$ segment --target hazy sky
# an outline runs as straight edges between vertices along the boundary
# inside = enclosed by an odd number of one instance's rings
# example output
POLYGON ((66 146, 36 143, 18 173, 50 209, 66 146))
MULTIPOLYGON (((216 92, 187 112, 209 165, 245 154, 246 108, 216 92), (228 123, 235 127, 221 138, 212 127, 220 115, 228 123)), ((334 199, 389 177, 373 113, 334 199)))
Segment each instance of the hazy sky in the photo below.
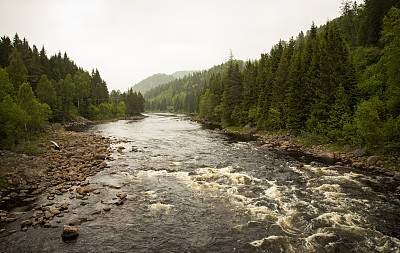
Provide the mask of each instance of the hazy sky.
POLYGON ((44 44, 48 57, 60 51, 67 54, 79 66, 89 71, 93 68, 98 68, 103 79, 107 82, 109 90, 116 89, 123 91, 147 77, 156 73, 171 73, 182 70, 203 70, 222 63, 228 60, 230 49, 236 59, 259 59, 261 53, 267 53, 280 39, 287 40, 292 36, 296 37, 300 31, 309 29, 313 21, 319 26, 339 16, 342 0, 140 0, 0 0, 0 36, 8 36, 12 39, 17 31, 21 39, 25 37, 31 46, 36 45, 39 51, 44 44))

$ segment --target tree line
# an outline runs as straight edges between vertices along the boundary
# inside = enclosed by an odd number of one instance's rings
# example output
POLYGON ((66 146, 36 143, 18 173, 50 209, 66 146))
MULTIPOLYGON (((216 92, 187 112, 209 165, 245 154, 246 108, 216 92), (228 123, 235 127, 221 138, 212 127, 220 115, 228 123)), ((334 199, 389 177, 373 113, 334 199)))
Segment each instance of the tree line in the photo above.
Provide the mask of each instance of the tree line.
MULTIPOLYGON (((193 107, 201 119, 228 126, 242 126, 249 124, 268 131, 288 131, 294 134, 309 133, 322 137, 329 141, 363 146, 368 149, 396 152, 400 147, 400 21, 399 1, 391 0, 367 0, 361 4, 346 0, 342 6, 342 16, 319 27, 312 25, 310 30, 286 41, 281 41, 272 48, 269 53, 262 54, 260 59, 246 61, 243 67, 231 56, 222 71, 197 73, 182 79, 180 87, 189 87, 192 80, 199 85, 191 92, 195 94, 193 107)), ((172 88, 177 87, 176 83, 161 86, 145 94, 148 99, 148 107, 154 109, 176 109, 187 110, 187 108, 175 106, 174 98, 178 93, 172 88)))
POLYGON ((98 70, 94 68, 91 73, 77 66, 66 54, 59 53, 48 58, 44 47, 39 51, 35 45, 31 48, 26 39, 21 40, 16 33, 12 41, 7 35, 0 38, 0 147, 9 147, 24 139, 28 139, 41 131, 48 122, 63 122, 68 121, 78 116, 82 116, 92 120, 107 119, 137 115, 143 112, 145 102, 141 93, 134 93, 131 89, 123 93, 114 90, 109 94, 106 82, 102 79, 98 70))

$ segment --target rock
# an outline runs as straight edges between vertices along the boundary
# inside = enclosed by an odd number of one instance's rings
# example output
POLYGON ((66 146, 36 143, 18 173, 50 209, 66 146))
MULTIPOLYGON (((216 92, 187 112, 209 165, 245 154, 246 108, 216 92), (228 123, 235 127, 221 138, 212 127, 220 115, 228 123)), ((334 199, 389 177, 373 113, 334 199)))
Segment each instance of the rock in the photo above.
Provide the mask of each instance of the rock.
POLYGON ((352 166, 357 168, 361 168, 364 167, 364 163, 362 162, 356 162, 352 163, 352 166))
POLYGON ((50 228, 51 226, 51 224, 47 221, 42 225, 46 228, 50 228))
POLYGON ((323 151, 316 154, 316 155, 324 160, 331 162, 333 162, 335 160, 335 156, 334 152, 330 151, 323 151))
POLYGON ((20 223, 21 227, 25 227, 33 225, 31 224, 33 223, 29 220, 25 220, 20 223))
POLYGON ((271 149, 275 146, 273 144, 269 143, 265 144, 261 147, 267 149, 271 149))
POLYGON ((394 176, 393 177, 394 180, 399 181, 400 181, 400 172, 395 172, 394 176))
POLYGON ((370 156, 367 160, 366 164, 367 163, 369 165, 374 165, 379 161, 379 157, 377 156, 370 156))
POLYGON ((346 153, 350 152, 351 146, 349 145, 344 145, 344 150, 346 153))
POLYGON ((255 128, 251 128, 249 132, 249 134, 254 134, 258 132, 258 128, 254 127, 255 128))
POLYGON ((246 131, 250 130, 252 128, 250 124, 247 124, 243 129, 246 131))
POLYGON ((107 206, 102 209, 107 212, 111 210, 111 207, 107 206))
POLYGON ((118 200, 120 201, 115 202, 116 205, 120 205, 124 204, 124 200, 122 199, 118 200))
POLYGON ((9 223, 13 222, 17 220, 17 218, 7 218, 6 217, 5 222, 9 223))
POLYGON ((366 152, 365 151, 364 149, 357 149, 353 151, 354 156, 356 157, 360 157, 364 156, 366 152))
POLYGON ((16 230, 9 230, 8 233, 11 234, 16 233, 18 231, 16 230))
POLYGON ((127 194, 123 192, 120 192, 115 195, 121 199, 125 199, 127 196, 127 194))
POLYGON ((75 227, 66 225, 64 225, 63 228, 62 236, 63 240, 72 240, 78 237, 79 236, 79 232, 78 231, 75 227))
POLYGON ((44 214, 45 218, 48 219, 54 216, 53 215, 50 211, 45 211, 44 214))
POLYGON ((61 213, 60 210, 55 208, 56 209, 54 209, 50 212, 54 215, 53 216, 57 215, 61 213))

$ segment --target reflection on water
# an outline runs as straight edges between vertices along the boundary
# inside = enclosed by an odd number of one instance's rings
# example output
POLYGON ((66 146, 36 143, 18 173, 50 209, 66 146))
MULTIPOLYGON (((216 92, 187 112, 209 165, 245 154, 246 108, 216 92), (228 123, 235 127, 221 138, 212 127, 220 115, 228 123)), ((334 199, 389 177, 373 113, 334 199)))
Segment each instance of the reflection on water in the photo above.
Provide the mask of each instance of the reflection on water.
MULTIPOLYGON (((37 229, 43 234, 27 232, 25 236, 9 236, 4 239, 14 242, 9 250, 16 252, 33 243, 41 251, 76 252, 187 252, 399 252, 400 244, 400 202, 397 196, 386 190, 393 188, 386 178, 368 176, 347 168, 311 163, 301 167, 295 167, 296 161, 292 158, 270 151, 261 150, 258 142, 244 142, 234 137, 204 130, 199 124, 185 120, 179 115, 152 114, 148 118, 137 121, 119 121, 91 126, 85 130, 112 137, 116 141, 113 145, 115 160, 109 163, 110 168, 89 179, 91 183, 102 191, 101 203, 111 201, 116 192, 103 185, 118 185, 118 190, 135 197, 135 201, 127 201, 122 207, 113 207, 110 213, 77 226, 83 233, 74 244, 66 244, 51 235, 44 229, 37 229)), ((101 199, 88 199, 89 205, 77 215, 94 213, 101 199)))

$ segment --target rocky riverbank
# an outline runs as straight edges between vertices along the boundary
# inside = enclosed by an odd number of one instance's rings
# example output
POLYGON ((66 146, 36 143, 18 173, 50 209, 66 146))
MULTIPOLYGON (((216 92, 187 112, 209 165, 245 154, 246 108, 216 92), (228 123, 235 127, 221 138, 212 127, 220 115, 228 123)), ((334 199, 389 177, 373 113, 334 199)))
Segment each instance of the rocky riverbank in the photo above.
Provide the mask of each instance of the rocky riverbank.
MULTIPOLYGON (((345 165, 354 167, 365 171, 368 173, 387 176, 396 182, 400 182, 400 157, 398 156, 383 157, 375 154, 369 154, 363 149, 359 148, 355 149, 350 146, 346 145, 342 148, 342 151, 336 151, 327 145, 313 145, 308 143, 308 145, 302 145, 302 140, 298 137, 288 134, 285 135, 276 133, 262 133, 256 128, 247 125, 240 131, 236 131, 226 128, 216 128, 212 131, 227 133, 242 134, 250 135, 260 138, 264 143, 262 148, 269 150, 278 150, 288 152, 303 154, 319 161, 334 165, 345 165)), ((207 125, 214 125, 209 122, 199 121, 200 122, 207 125)), ((300 162, 297 166, 303 166, 300 162)), ((400 193, 400 185, 397 189, 400 193)))
MULTIPOLYGON (((39 148, 44 150, 44 154, 38 157, 14 153, 7 151, 0 151, 1 166, 2 166, 0 178, 2 179, 3 187, 0 192, 0 211, 1 222, 13 222, 15 218, 7 217, 7 210, 13 207, 27 205, 36 200, 38 195, 54 186, 54 191, 49 193, 47 197, 48 201, 54 199, 55 195, 61 195, 69 191, 75 186, 83 186, 87 177, 93 175, 107 167, 106 159, 112 159, 109 154, 109 150, 110 140, 99 135, 88 133, 83 133, 71 132, 60 129, 52 132, 38 144, 39 148)), ((58 211, 68 209, 60 203, 58 211)), ((48 210, 43 210, 43 218, 48 210)))

